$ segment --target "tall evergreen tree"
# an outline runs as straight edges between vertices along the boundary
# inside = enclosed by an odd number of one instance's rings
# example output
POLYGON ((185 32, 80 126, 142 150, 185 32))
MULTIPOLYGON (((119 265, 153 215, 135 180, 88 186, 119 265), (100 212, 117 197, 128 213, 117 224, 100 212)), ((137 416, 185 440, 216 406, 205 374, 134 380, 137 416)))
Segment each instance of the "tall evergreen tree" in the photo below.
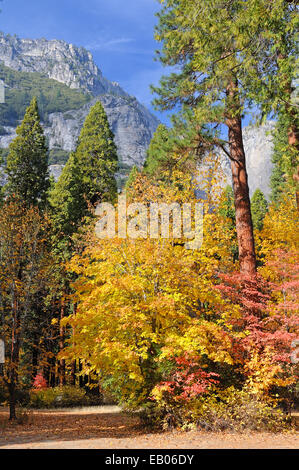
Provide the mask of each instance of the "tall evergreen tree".
MULTIPOLYGON (((229 228, 233 234, 234 233, 234 229, 236 225, 236 217, 234 201, 234 195, 232 187, 229 185, 223 190, 223 197, 219 207, 219 212, 221 217, 229 219, 229 228)), ((238 246, 236 237, 232 235, 230 249, 234 261, 238 260, 238 246)))
POLYGON ((243 82, 251 99, 260 106, 264 117, 272 113, 279 115, 278 130, 278 139, 276 143, 280 147, 279 152, 275 154, 276 164, 278 158, 283 164, 279 167, 275 166, 272 184, 280 186, 283 171, 296 192, 298 210, 299 206, 299 121, 298 93, 296 96, 296 86, 298 82, 298 31, 299 25, 298 0, 256 0, 245 3, 244 14, 242 20, 243 27, 251 41, 250 52, 250 57, 247 50, 240 51, 244 60, 250 61, 250 72, 245 76, 243 82))
POLYGON ((38 106, 36 98, 33 98, 30 105, 27 109, 23 121, 16 131, 17 135, 10 145, 6 169, 8 180, 6 190, 8 195, 15 195, 28 205, 38 205, 43 206, 46 201, 49 185, 48 162, 48 150, 44 133, 40 121, 38 106))
POLYGON ((252 196, 251 205, 253 224, 255 229, 260 230, 263 228, 264 219, 268 210, 268 203, 263 193, 260 189, 257 189, 252 196))
POLYGON ((242 131, 242 117, 244 110, 244 92, 241 79, 249 66, 240 57, 241 46, 238 37, 241 33, 241 39, 245 44, 245 35, 242 31, 240 21, 245 3, 240 1, 206 0, 160 0, 164 5, 160 13, 156 36, 163 44, 159 57, 164 65, 180 67, 178 71, 162 79, 160 88, 153 88, 160 95, 155 103, 163 109, 178 107, 192 109, 197 127, 204 127, 208 122, 213 132, 212 145, 218 144, 224 150, 231 160, 239 253, 240 269, 243 274, 256 275, 256 259, 245 156, 242 131), (227 128, 228 146, 220 137, 220 129, 224 124, 227 128))
POLYGON ((156 130, 150 143, 147 153, 147 157, 144 165, 145 173, 150 175, 154 175, 162 167, 165 171, 165 166, 169 167, 171 163, 170 160, 171 156, 171 152, 173 148, 173 141, 171 137, 171 130, 161 123, 156 130))
POLYGON ((224 189, 223 196, 223 200, 219 210, 221 216, 231 219, 233 225, 235 225, 235 215, 234 198, 233 191, 232 187, 229 185, 224 189))
MULTIPOLYGON (((206 150, 210 150, 210 147, 205 144, 202 139, 203 127, 198 128, 194 120, 192 112, 184 109, 184 112, 177 115, 172 115, 172 126, 168 127, 162 124, 158 126, 151 140, 147 153, 147 157, 144 166, 144 172, 149 176, 165 181, 169 180, 174 170, 179 169, 185 172, 196 168, 198 164, 206 155, 206 150)), ((205 126, 205 133, 208 134, 208 130, 205 126)))
POLYGON ((293 171, 292 166, 292 153, 289 152, 288 139, 287 135, 288 129, 287 130, 288 125, 283 115, 280 115, 275 127, 273 135, 274 139, 274 149, 272 157, 273 168, 270 180, 271 194, 271 201, 276 204, 279 203, 285 189, 287 181, 292 179, 292 175, 293 171))
MULTIPOLYGON (((80 227, 84 222, 84 218, 90 215, 90 207, 101 201, 109 201, 113 202, 117 194, 117 185, 115 176, 118 166, 117 150, 114 141, 114 137, 109 125, 106 114, 101 103, 97 102, 91 109, 86 119, 79 138, 76 151, 72 153, 62 173, 50 196, 50 203, 52 207, 52 218, 54 229, 53 245, 57 261, 57 278, 60 285, 61 296, 60 303, 60 316, 61 320, 70 310, 71 306, 65 301, 70 291, 69 283, 71 275, 65 270, 64 260, 71 258, 73 247, 73 235, 78 232, 80 227)), ((65 382, 65 361, 61 360, 59 364, 59 381, 62 386, 65 382)), ((64 328, 60 327, 59 349, 64 349, 64 328)))
MULTIPOLYGON (((72 153, 57 183, 50 194, 51 216, 54 231, 53 242, 53 248, 57 262, 57 281, 60 285, 60 320, 70 312, 71 306, 66 300, 70 291, 69 283, 72 278, 65 268, 65 260, 69 260, 73 251, 73 235, 79 231, 81 225, 84 225, 84 218, 91 215, 90 208, 99 202, 108 201, 113 202, 117 195, 117 185, 115 177, 118 165, 117 149, 114 142, 114 137, 109 125, 106 114, 101 103, 97 102, 91 109, 80 134, 76 151, 72 153)), ((65 362, 63 358, 59 363, 59 381, 62 386, 65 382, 65 362)), ((59 349, 64 349, 64 328, 60 327, 59 349)))
POLYGON ((101 201, 114 201, 117 194, 117 185, 115 176, 118 166, 117 148, 114 142, 114 137, 109 125, 106 114, 101 103, 97 102, 91 109, 86 119, 79 138, 76 151, 72 153, 51 195, 50 200, 53 210, 53 220, 57 230, 63 235, 70 236, 77 231, 81 221, 89 212, 89 204, 93 205, 101 201))

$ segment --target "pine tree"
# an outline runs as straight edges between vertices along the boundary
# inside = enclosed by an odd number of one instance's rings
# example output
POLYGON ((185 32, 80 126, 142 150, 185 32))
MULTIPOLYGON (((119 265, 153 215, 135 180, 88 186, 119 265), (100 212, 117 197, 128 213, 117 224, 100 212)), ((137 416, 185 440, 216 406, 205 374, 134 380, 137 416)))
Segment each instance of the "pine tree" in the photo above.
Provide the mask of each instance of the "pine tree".
POLYGON ((174 171, 179 170, 185 173, 196 171, 199 162, 203 160, 209 147, 204 144, 201 139, 201 135, 191 113, 185 110, 184 112, 177 115, 172 115, 172 126, 168 127, 162 124, 159 125, 151 140, 147 153, 147 157, 144 166, 144 173, 151 178, 166 183, 170 183, 174 171))
MULTIPOLYGON (((239 56, 248 38, 241 24, 245 2, 216 0, 160 0, 164 5, 159 15, 159 23, 156 29, 156 38, 164 44, 158 56, 164 65, 177 66, 176 72, 162 78, 160 88, 153 88, 159 96, 155 104, 163 109, 192 109, 198 130, 207 125, 213 130, 213 139, 211 139, 211 146, 219 145, 230 158, 232 171, 240 265, 241 272, 250 275, 256 275, 256 261, 245 154, 244 150, 242 128, 242 118, 244 111, 244 101, 245 97, 241 79, 248 69, 248 63, 239 56), (221 137, 220 130, 223 125, 227 126, 228 148, 221 137)), ((204 134, 202 140, 207 140, 211 135, 204 134)))
POLYGON ((16 130, 17 136, 10 144, 6 170, 8 178, 6 190, 8 195, 15 195, 28 205, 38 205, 43 206, 46 201, 47 193, 49 186, 48 161, 48 150, 44 133, 40 121, 38 106, 36 98, 33 98, 30 105, 27 109, 22 123, 16 130))
MULTIPOLYGON (((97 102, 91 109, 86 119, 79 138, 76 151, 72 153, 58 181, 50 195, 51 217, 54 230, 53 243, 53 248, 57 262, 57 279, 60 286, 60 317, 61 321, 70 311, 70 305, 65 299, 69 297, 71 275, 66 271, 65 261, 70 259, 73 253, 74 240, 73 236, 79 231, 80 227, 84 225, 85 219, 92 215, 91 208, 99 202, 106 201, 113 202, 117 194, 117 185, 115 176, 118 166, 117 150, 114 141, 114 136, 109 126, 107 117, 101 103, 97 102)), ((59 362, 59 381, 62 386, 65 382, 65 362, 62 358, 59 362)), ((61 325, 59 344, 60 351, 64 348, 64 327, 61 325)))
POLYGON ((254 193, 252 197, 251 203, 252 217, 254 228, 258 230, 262 230, 263 226, 264 219, 268 210, 268 204, 266 199, 263 193, 260 189, 257 189, 254 193))
POLYGON ((161 170, 165 170, 165 167, 169 167, 171 165, 170 158, 171 151, 173 148, 173 141, 171 135, 171 130, 161 123, 156 130, 153 136, 148 149, 147 153, 147 157, 144 165, 145 173, 152 176, 157 172, 161 170))
POLYGON ((134 184, 136 180, 136 179, 140 173, 140 169, 135 165, 134 165, 131 170, 129 174, 128 178, 125 185, 125 189, 126 191, 130 190, 131 186, 132 188, 134 184))
POLYGON ((232 187, 229 185, 223 190, 223 197, 219 207, 219 213, 221 217, 228 219, 229 223, 228 227, 232 234, 231 242, 229 248, 232 255, 234 261, 238 260, 238 246, 236 236, 234 236, 235 232, 236 220, 236 215, 234 203, 234 195, 232 187))
POLYGON ((276 204, 280 201, 283 194, 286 186, 287 177, 286 171, 290 164, 290 155, 288 151, 287 124, 283 118, 283 116, 279 116, 273 135, 274 139, 274 149, 272 157, 273 168, 270 180, 271 194, 271 201, 276 204), (285 165, 287 161, 289 164, 285 165))
MULTIPOLYGON (((298 210, 299 208, 299 128, 298 93, 296 97, 296 86, 298 82, 298 31, 299 25, 298 4, 297 0, 256 0, 251 2, 246 2, 242 23, 243 29, 251 39, 250 56, 246 50, 246 46, 240 53, 244 60, 250 61, 250 73, 244 76, 243 83, 251 100, 260 106, 263 116, 278 115, 278 139, 276 143, 280 147, 279 151, 280 155, 276 154, 275 159, 279 159, 282 164, 277 166, 275 161, 275 169, 273 177, 273 185, 279 190, 283 172, 296 193, 298 210)), ((275 199, 278 195, 275 191, 272 195, 275 199)))
POLYGON ((223 197, 224 195, 223 201, 220 207, 219 211, 221 216, 231 219, 233 225, 235 225, 235 211, 234 202, 233 191, 232 187, 229 184, 224 190, 223 197))
POLYGON ((79 138, 76 151, 72 153, 51 195, 50 200, 53 210, 53 219, 55 227, 62 235, 70 236, 76 232, 83 218, 89 214, 89 204, 94 205, 101 201, 114 201, 117 194, 117 185, 115 176, 118 166, 117 150, 114 141, 114 137, 109 125, 106 114, 101 103, 97 102, 91 109, 86 119, 79 138))
POLYGON ((117 148, 114 142, 114 136, 109 126, 107 116, 101 103, 97 102, 91 109, 89 114, 86 119, 79 138, 78 146, 76 150, 77 165, 81 171, 83 193, 87 199, 93 204, 99 201, 113 201, 117 192, 117 186, 115 176, 118 166, 117 148))

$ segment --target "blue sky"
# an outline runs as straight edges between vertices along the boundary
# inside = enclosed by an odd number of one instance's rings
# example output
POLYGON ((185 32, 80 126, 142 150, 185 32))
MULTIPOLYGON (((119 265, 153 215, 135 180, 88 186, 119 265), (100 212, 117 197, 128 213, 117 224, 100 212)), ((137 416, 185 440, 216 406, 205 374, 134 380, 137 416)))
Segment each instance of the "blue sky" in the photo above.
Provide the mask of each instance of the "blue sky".
MULTIPOLYGON (((154 39, 154 27, 157 21, 155 14, 161 6, 157 0, 41 0, 3 0, 0 4, 2 12, 0 16, 0 30, 5 33, 16 34, 22 38, 34 38, 61 39, 79 46, 84 46, 92 52, 96 63, 108 79, 119 82, 123 88, 152 110, 151 102, 152 96, 149 88, 149 84, 157 84, 163 72, 162 65, 154 60, 155 52, 158 46, 154 39)), ((153 111, 163 122, 168 122, 167 115, 170 113, 163 114, 153 111)))

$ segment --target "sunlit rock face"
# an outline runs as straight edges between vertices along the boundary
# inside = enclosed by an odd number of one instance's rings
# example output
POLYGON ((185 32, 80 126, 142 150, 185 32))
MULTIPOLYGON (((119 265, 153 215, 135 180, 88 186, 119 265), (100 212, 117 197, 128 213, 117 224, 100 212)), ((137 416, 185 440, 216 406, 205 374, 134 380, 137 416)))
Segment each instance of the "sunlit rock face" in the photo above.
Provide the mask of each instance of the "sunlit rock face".
MULTIPOLYGON (((81 47, 77 47, 60 40, 32 39, 20 39, 15 36, 0 34, 0 59, 6 66, 18 71, 31 72, 38 72, 70 87, 91 94, 93 98, 89 103, 76 110, 70 110, 64 113, 59 110, 49 115, 48 123, 44 125, 50 149, 61 150, 69 152, 75 149, 77 140, 84 121, 91 107, 97 100, 101 101, 107 114, 110 125, 114 134, 120 161, 120 178, 125 179, 129 170, 133 165, 142 166, 145 160, 147 148, 159 122, 148 110, 133 97, 128 94, 115 82, 111 82, 104 77, 94 62, 91 53, 81 47)), ((251 196, 258 187, 268 197, 270 193, 269 183, 272 169, 271 157, 273 152, 273 146, 271 134, 273 123, 269 122, 259 128, 250 126, 244 129, 244 141, 250 190, 251 196)), ((223 185, 231 184, 230 162, 225 154, 220 154, 221 166, 224 174, 223 185)), ((15 135, 15 127, 4 127, 6 133, 0 136, 0 147, 7 148, 15 135)), ((60 175, 63 165, 55 163, 50 169, 56 180, 60 175)))
MULTIPOLYGON (((90 108, 97 101, 101 101, 106 111, 111 128, 114 133, 119 155, 121 167, 141 166, 146 158, 146 152, 151 139, 159 123, 158 119, 133 97, 128 94, 115 82, 111 82, 104 77, 94 62, 91 53, 85 49, 59 40, 34 39, 22 39, 0 33, 0 60, 6 66, 14 70, 25 72, 37 72, 75 89, 91 94, 93 99, 80 109, 69 111, 63 114, 59 109, 54 113, 50 114, 49 121, 45 126, 45 132, 49 140, 49 148, 70 151, 75 149, 78 136, 90 108)), ((6 149, 15 135, 15 127, 5 127, 5 135, 0 135, 0 146, 6 149)))
MULTIPOLYGON (((272 159, 273 151, 273 139, 272 135, 274 128, 274 122, 270 121, 261 126, 248 126, 243 129, 243 136, 244 148, 246 156, 246 164, 248 176, 248 181, 251 198, 256 189, 260 189, 269 200, 271 190, 270 187, 270 179, 273 167, 272 159)), ((230 161, 228 157, 224 152, 220 152, 218 156, 220 167, 221 183, 222 188, 228 185, 232 185, 231 168, 230 161)), ((204 175, 209 167, 209 163, 205 159, 199 168, 199 173, 204 175)), ((199 176, 198 181, 200 187, 202 178, 199 176)), ((204 194, 203 190, 199 188, 200 194, 204 194)))

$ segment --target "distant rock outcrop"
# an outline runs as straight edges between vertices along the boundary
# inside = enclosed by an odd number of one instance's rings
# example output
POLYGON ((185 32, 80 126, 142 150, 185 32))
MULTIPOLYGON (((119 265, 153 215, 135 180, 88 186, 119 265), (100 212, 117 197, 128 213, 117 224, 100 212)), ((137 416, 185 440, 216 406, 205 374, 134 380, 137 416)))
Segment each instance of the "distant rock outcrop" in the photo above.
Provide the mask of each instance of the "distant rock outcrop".
MULTIPOLYGON (((133 97, 126 93, 119 85, 104 78, 101 72, 94 62, 91 53, 81 47, 77 47, 60 40, 32 39, 21 39, 17 37, 0 33, 0 61, 13 70, 25 72, 37 72, 75 89, 80 90, 93 96, 92 100, 78 109, 62 112, 58 109, 48 116, 48 121, 44 126, 51 150, 70 152, 75 149, 78 136, 90 108, 96 101, 100 100, 105 108, 111 128, 114 133, 120 159, 120 171, 119 178, 124 179, 132 165, 142 166, 145 160, 147 148, 159 122, 148 110, 133 97)), ((271 157, 273 152, 271 133, 273 126, 271 121, 260 127, 247 126, 244 130, 244 142, 246 154, 250 190, 251 196, 257 188, 261 189, 267 198, 270 193, 269 181, 272 169, 271 157)), ((15 136, 15 127, 2 126, 2 135, 0 135, 0 147, 6 148, 15 136)), ((221 155, 222 167, 226 177, 224 184, 231 184, 230 162, 225 154, 221 155)), ((50 167, 52 175, 57 179, 64 165, 58 163, 50 167)))
MULTIPOLYGON (((244 146, 246 157, 246 164, 248 176, 248 180, 250 192, 250 196, 252 196, 256 189, 260 189, 268 199, 271 191, 270 186, 270 179, 273 167, 272 159, 273 149, 273 141, 272 132, 274 129, 274 121, 269 121, 261 126, 255 126, 251 125, 244 128, 243 134, 244 146)), ((227 178, 226 183, 232 185, 231 177, 230 162, 228 157, 223 153, 221 156, 221 166, 227 178)))
MULTIPOLYGON (((111 82, 105 78, 94 62, 91 53, 81 47, 77 47, 60 40, 32 39, 20 39, 16 36, 6 35, 0 33, 0 59, 5 66, 17 71, 26 72, 37 72, 75 89, 89 93, 95 98, 80 109, 70 110, 64 114, 59 110, 49 115, 49 123, 45 123, 45 132, 49 139, 50 149, 71 151, 75 148, 77 139, 86 116, 90 108, 96 101, 100 100, 104 106, 111 127, 115 135, 115 139, 118 149, 121 167, 141 166, 145 160, 147 147, 159 123, 158 119, 133 97, 128 94, 115 82, 111 82)), ((0 146, 6 149, 15 135, 15 128, 3 126, 5 134, 0 136, 0 146)))

